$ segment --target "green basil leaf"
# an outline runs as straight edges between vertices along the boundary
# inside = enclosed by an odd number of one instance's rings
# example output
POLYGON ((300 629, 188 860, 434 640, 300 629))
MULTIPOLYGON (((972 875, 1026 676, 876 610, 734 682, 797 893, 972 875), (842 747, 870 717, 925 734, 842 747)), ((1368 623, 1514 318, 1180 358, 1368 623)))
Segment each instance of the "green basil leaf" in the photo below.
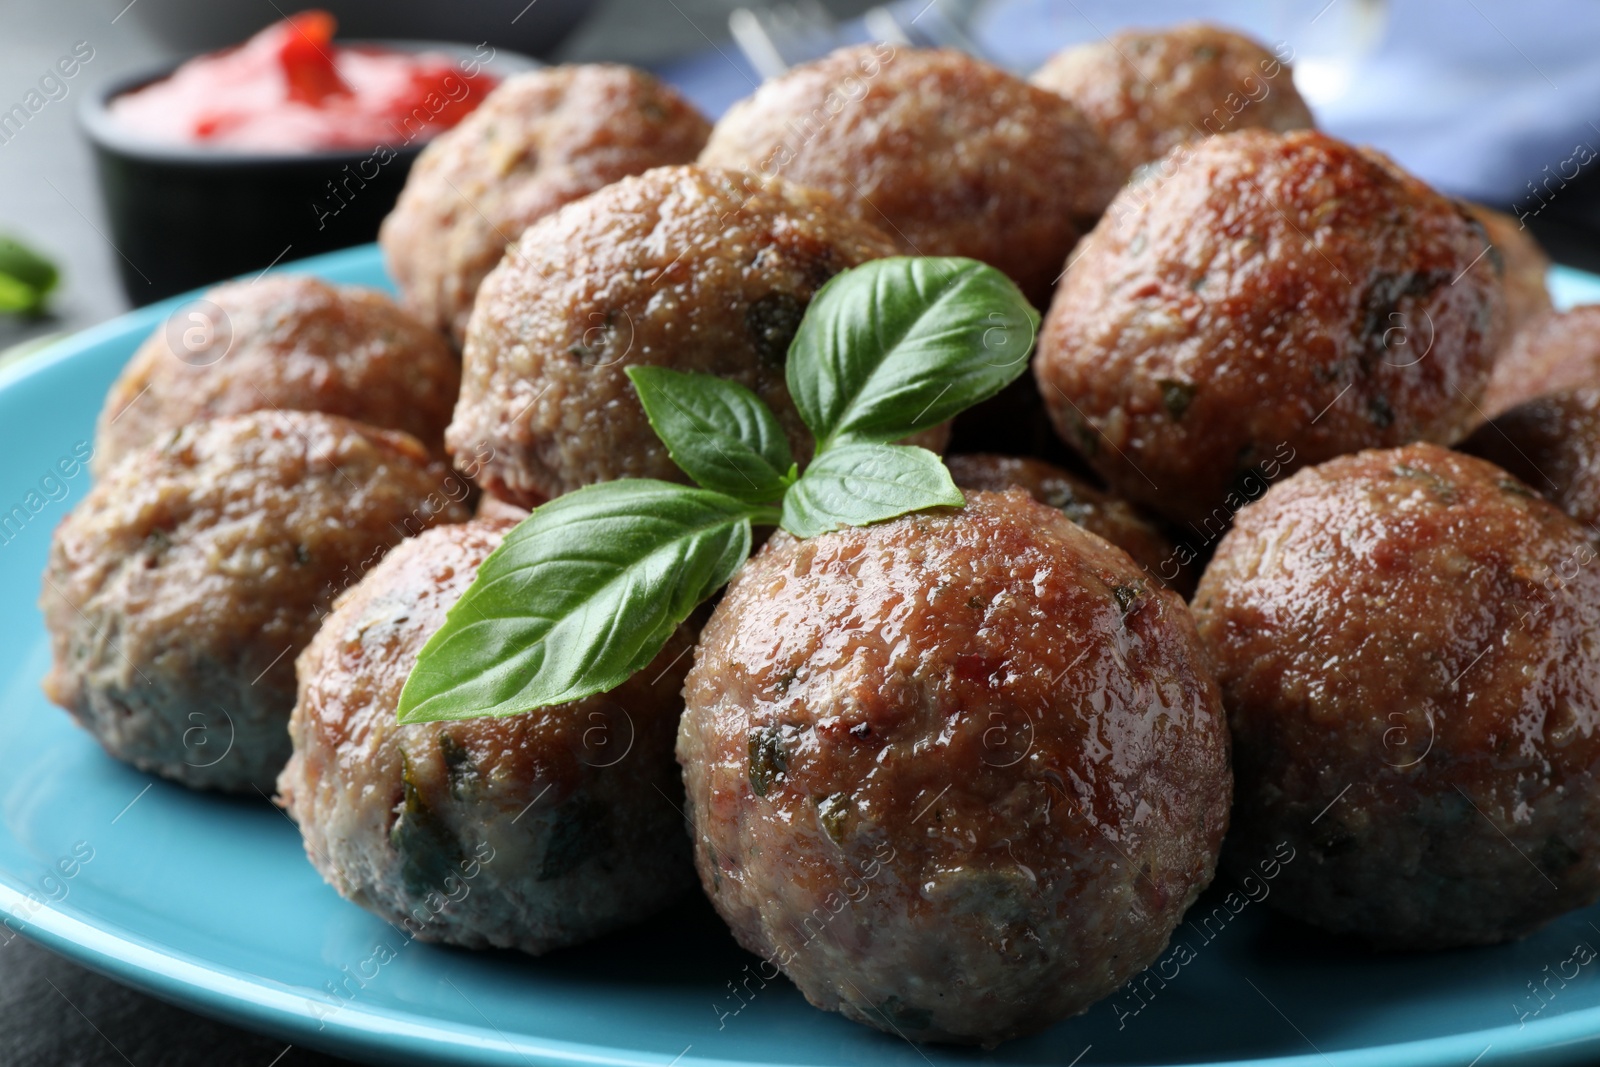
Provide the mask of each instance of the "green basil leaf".
POLYGON ((422 650, 400 696, 399 720, 412 723, 513 714, 578 699, 614 688, 652 660, 678 624, 728 580, 750 553, 752 518, 770 519, 759 509, 718 493, 654 480, 626 479, 586 487, 539 507, 484 561, 474 582, 422 650))
POLYGON ((0 312, 8 313, 31 314, 39 309, 43 301, 42 294, 26 282, 0 270, 0 312))
POLYGON ((783 498, 782 527, 799 538, 812 537, 845 526, 864 526, 915 511, 941 506, 963 507, 964 499, 938 455, 920 447, 858 443, 838 446, 820 454, 783 498))
POLYGON ((961 258, 900 257, 875 260, 836 276, 817 293, 799 327, 787 361, 787 384, 800 413, 816 437, 818 454, 844 442, 891 442, 937 425, 994 394, 1025 371, 1040 317, 1005 274, 977 261, 961 258))
POLYGON ((13 238, 0 236, 0 272, 9 275, 35 291, 41 299, 55 287, 59 279, 58 269, 51 261, 13 238))
POLYGON ((686 373, 655 366, 631 366, 625 369, 641 400, 653 429, 664 443, 673 461, 699 485, 752 503, 769 503, 780 499, 793 479, 794 463, 785 434, 775 415, 754 392, 736 383, 705 374, 686 373))

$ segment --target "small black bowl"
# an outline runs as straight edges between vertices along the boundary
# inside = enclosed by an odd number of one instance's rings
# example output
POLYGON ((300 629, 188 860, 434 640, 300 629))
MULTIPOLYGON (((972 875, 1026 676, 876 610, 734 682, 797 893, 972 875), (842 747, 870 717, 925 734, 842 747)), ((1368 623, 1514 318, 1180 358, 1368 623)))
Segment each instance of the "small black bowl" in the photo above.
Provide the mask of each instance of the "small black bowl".
MULTIPOLYGON (((83 98, 78 111, 79 124, 91 144, 125 293, 136 306, 276 263, 375 240, 381 221, 394 204, 424 141, 403 141, 362 149, 273 154, 154 142, 123 126, 110 111, 110 102, 119 95, 166 77, 179 65, 172 62, 159 69, 115 80, 83 98)), ((476 59, 482 69, 502 78, 540 65, 529 57, 501 50, 489 54, 461 44, 408 41, 339 42, 343 44, 371 44, 405 52, 440 52, 466 62, 476 59)))

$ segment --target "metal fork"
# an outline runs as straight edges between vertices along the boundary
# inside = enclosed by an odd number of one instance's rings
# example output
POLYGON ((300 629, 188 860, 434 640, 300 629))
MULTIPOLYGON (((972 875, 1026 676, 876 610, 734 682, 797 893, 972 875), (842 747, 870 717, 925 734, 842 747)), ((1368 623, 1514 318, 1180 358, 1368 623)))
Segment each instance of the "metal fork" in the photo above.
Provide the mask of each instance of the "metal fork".
MULTIPOLYGON (((730 31, 744 55, 764 78, 779 76, 793 66, 828 53, 840 44, 839 24, 818 0, 797 0, 760 7, 736 9, 729 17, 730 31)), ((966 30, 984 0, 931 0, 914 16, 904 19, 887 6, 877 6, 866 12, 865 25, 872 38, 912 47, 951 47, 987 59, 966 30)))
POLYGON ((763 78, 777 77, 794 66, 832 51, 839 43, 837 22, 818 0, 796 0, 757 8, 740 7, 729 15, 729 28, 736 43, 752 65, 763 78))
POLYGON ((968 29, 980 5, 979 0, 930 0, 914 15, 906 19, 887 6, 877 6, 867 12, 864 19, 866 27, 874 38, 913 47, 943 47, 956 49, 981 58, 989 59, 971 37, 968 29))

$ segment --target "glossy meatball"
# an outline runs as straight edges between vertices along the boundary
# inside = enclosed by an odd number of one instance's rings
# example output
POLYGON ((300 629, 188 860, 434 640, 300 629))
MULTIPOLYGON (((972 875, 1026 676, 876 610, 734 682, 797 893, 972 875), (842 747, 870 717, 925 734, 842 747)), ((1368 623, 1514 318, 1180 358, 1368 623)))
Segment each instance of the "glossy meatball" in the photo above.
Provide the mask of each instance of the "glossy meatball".
POLYGON ((1529 400, 1569 388, 1600 384, 1600 303, 1539 314, 1516 333, 1495 365, 1482 407, 1490 417, 1497 416, 1529 400))
POLYGON ((1159 160, 1175 147, 1210 136, 1254 127, 1281 132, 1314 127, 1313 117, 1294 86, 1290 67, 1255 40, 1214 25, 1194 21, 1162 30, 1131 29, 1059 52, 1031 77, 1032 84, 1061 95, 1075 104, 1107 144, 1124 176, 1141 165, 1159 160))
POLYGON ((412 437, 321 414, 267 411, 192 424, 163 441, 132 454, 102 478, 54 532, 41 601, 55 658, 43 688, 116 758, 194 787, 268 792, 289 754, 288 717, 295 700, 294 662, 336 597, 399 540, 438 521, 464 522, 468 511, 445 490, 455 477, 412 437))
POLYGON ((1218 695, 1186 607, 1115 548, 1018 490, 970 493, 964 510, 943 509, 800 541, 779 532, 734 580, 703 634, 685 690, 687 704, 678 741, 701 882, 741 944, 783 970, 814 1005, 911 1039, 996 1044, 1084 1010, 1157 957, 1186 908, 1212 876, 1230 798, 1227 740, 1218 695))
POLYGON ((1033 366, 1059 433, 1081 450, 1115 492, 1175 520, 1196 522, 1234 509, 1266 472, 1284 471, 1363 448, 1426 440, 1451 443, 1472 428, 1503 324, 1504 298, 1497 276, 1469 271, 1486 247, 1482 229, 1463 210, 1379 156, 1313 132, 1281 134, 1252 130, 1206 139, 1168 178, 1152 175, 1126 190, 1127 211, 1114 207, 1070 267, 1044 324, 1033 366))
POLYGON ((1488 272, 1499 270, 1503 273, 1507 308, 1507 336, 1512 336, 1526 324, 1551 311, 1552 304, 1547 285, 1547 275, 1551 265, 1549 258, 1526 227, 1514 217, 1479 204, 1467 202, 1464 207, 1484 228, 1492 249, 1474 270, 1488 272))
POLYGON ((1586 531, 1515 478, 1486 462, 1426 444, 1343 457, 1301 472, 1243 511, 1203 577, 1193 605, 1201 633, 1214 655, 1232 730, 1237 796, 1226 862, 1242 870, 1287 846, 1294 856, 1274 883, 1271 902, 1304 921, 1388 948, 1431 948, 1497 942, 1526 934, 1556 916, 1600 898, 1600 648, 1600 567, 1586 531))
POLYGON ((771 80, 718 121, 700 162, 784 178, 834 193, 856 217, 888 230, 909 254, 970 256, 988 263, 1008 274, 1041 307, 1073 246, 1110 201, 1122 181, 1102 142, 1071 103, 967 55, 953 50, 919 50, 880 44, 843 49, 771 80))
POLYGON ((510 947, 536 954, 596 936, 652 912, 693 884, 693 872, 677 806, 682 787, 672 755, 693 634, 681 629, 652 664, 606 695, 508 717, 403 726, 396 721, 399 695, 420 651, 513 523, 493 519, 431 529, 397 547, 342 599, 298 661, 299 698, 289 723, 295 752, 279 779, 280 801, 300 825, 310 860, 339 893, 417 938, 475 948, 510 947))
POLYGON ((618 179, 658 166, 693 162, 707 139, 710 123, 673 89, 643 71, 619 65, 591 64, 553 67, 519 74, 503 82, 457 127, 440 135, 423 150, 379 236, 386 262, 408 308, 461 345, 479 284, 530 223, 618 179))
POLYGON ((519 522, 528 516, 530 509, 509 503, 491 495, 485 494, 479 498, 475 513, 476 517, 482 519, 508 519, 514 522, 519 522))
POLYGON ((627 476, 685 480, 650 427, 624 367, 658 365, 730 378, 752 389, 779 414, 798 456, 808 456, 811 444, 784 385, 788 347, 811 296, 835 273, 896 251, 881 232, 849 217, 829 195, 779 181, 762 182, 720 169, 675 166, 621 181, 536 223, 484 284, 467 338, 462 394, 446 439, 459 464, 467 452, 489 455, 477 478, 483 489, 507 502, 528 507, 586 484, 627 476))
POLYGON ((1091 482, 1038 459, 987 454, 951 455, 945 461, 957 485, 965 490, 1002 491, 1011 487, 1021 488, 1037 501, 1059 510, 1074 522, 1124 550, 1145 572, 1186 597, 1193 591, 1196 576, 1173 543, 1158 527, 1126 502, 1095 487, 1091 482))
POLYGON ((167 437, 192 421, 263 410, 319 411, 409 433, 438 454, 460 385, 459 360, 440 337, 379 292, 355 287, 335 287, 309 276, 268 274, 252 282, 226 284, 181 307, 142 344, 109 391, 98 424, 93 471, 102 478, 123 458, 167 437))
POLYGON ((1488 460, 1521 479, 1594 533, 1600 535, 1600 385, 1551 393, 1515 407, 1475 431, 1461 446, 1463 450, 1488 460))

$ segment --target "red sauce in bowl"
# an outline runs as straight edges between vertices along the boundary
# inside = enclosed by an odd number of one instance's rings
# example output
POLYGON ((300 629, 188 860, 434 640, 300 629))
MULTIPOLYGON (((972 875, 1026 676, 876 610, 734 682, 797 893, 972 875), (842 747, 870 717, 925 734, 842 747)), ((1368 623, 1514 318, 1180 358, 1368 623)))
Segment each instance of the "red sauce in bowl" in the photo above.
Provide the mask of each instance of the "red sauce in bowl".
POLYGON ((110 112, 125 127, 160 142, 290 154, 419 142, 451 127, 477 106, 498 81, 474 60, 457 61, 439 53, 411 53, 370 46, 342 46, 332 43, 337 22, 327 12, 306 10, 268 27, 240 46, 189 60, 166 78, 115 98, 110 112))

